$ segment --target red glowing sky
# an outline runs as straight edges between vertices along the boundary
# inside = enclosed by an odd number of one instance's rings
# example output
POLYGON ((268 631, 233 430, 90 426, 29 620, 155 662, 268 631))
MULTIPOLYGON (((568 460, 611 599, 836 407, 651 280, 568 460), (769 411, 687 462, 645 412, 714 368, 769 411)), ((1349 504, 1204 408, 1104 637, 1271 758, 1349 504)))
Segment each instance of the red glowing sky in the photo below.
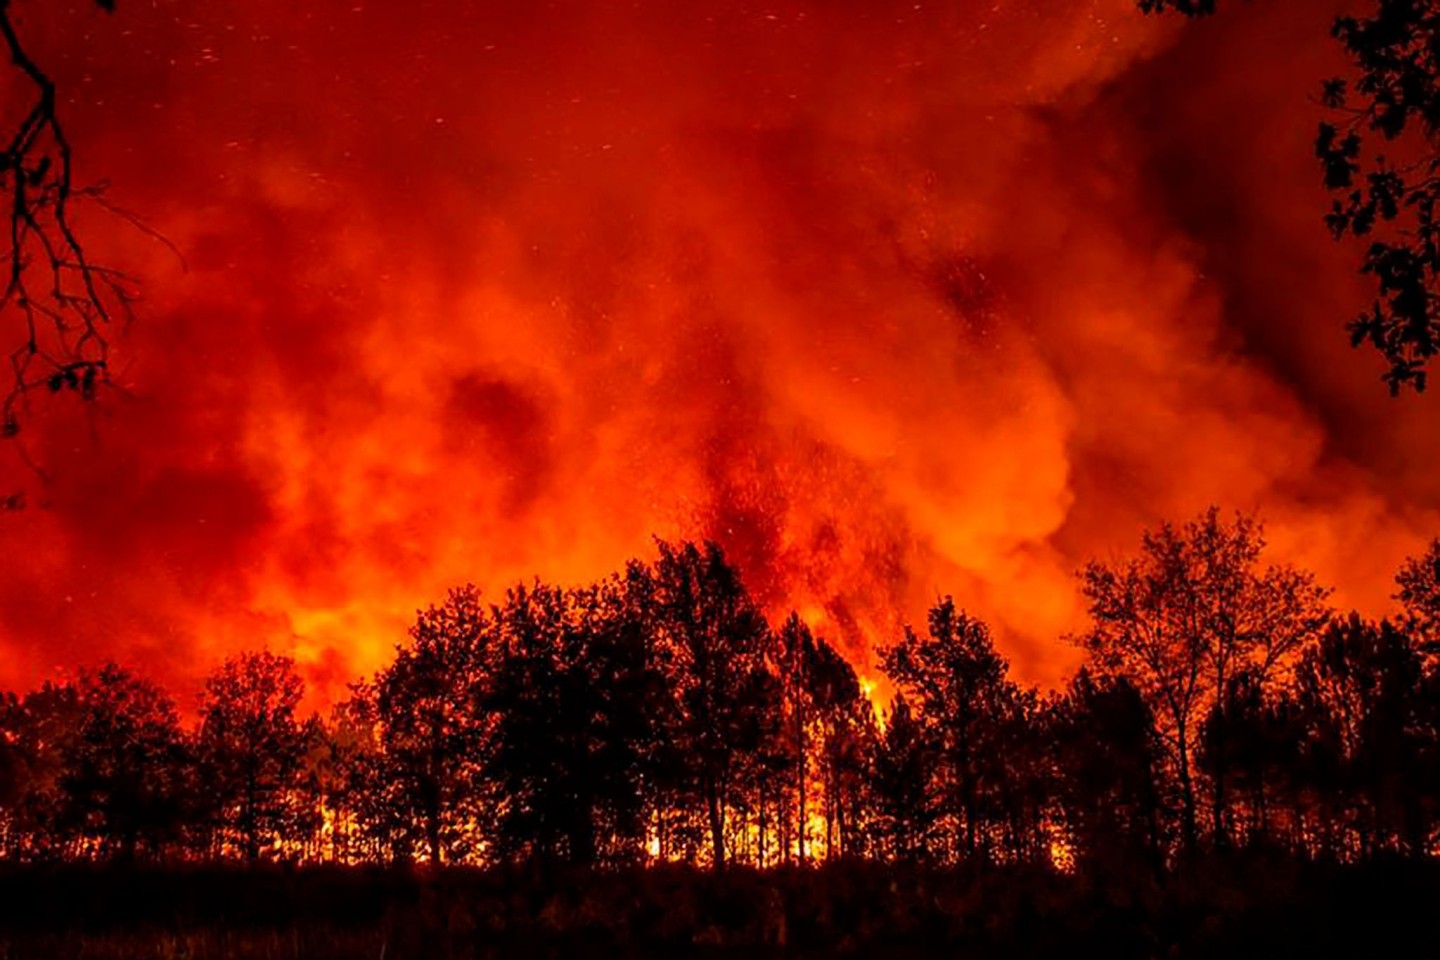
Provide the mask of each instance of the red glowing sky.
POLYGON ((0 520, 0 542, 14 560, 0 586, 0 681, 27 686, 59 669, 110 656, 188 683, 228 649, 268 646, 294 652, 321 684, 337 685, 381 664, 418 606, 469 580, 494 594, 521 577, 584 581, 651 552, 651 536, 718 538, 771 611, 799 608, 864 665, 872 645, 943 592, 992 622, 1022 678, 1051 684, 1076 663, 1060 635, 1081 621, 1072 572, 1088 557, 1127 550, 1143 527, 1217 505, 1262 513, 1277 557, 1308 565, 1368 614, 1384 613, 1395 566, 1439 530, 1440 473, 1424 453, 1438 425, 1432 397, 1388 398, 1377 359, 1348 348, 1342 324, 1366 297, 1354 249, 1331 243, 1318 219, 1326 201, 1310 154, 1318 80, 1342 68, 1326 28, 1343 4, 1274 0, 1193 25, 1141 17, 1130 0, 912 3, 522 2, 124 2, 112 18, 79 1, 65 11, 30 0, 21 25, 59 81, 84 180, 110 180, 110 198, 164 233, 187 261, 99 210, 82 222, 94 254, 146 279, 138 321, 116 344, 118 392, 93 409, 41 403, 27 424, 26 448, 54 478, 44 487, 9 454, 6 479, 28 489, 31 508, 0 520))

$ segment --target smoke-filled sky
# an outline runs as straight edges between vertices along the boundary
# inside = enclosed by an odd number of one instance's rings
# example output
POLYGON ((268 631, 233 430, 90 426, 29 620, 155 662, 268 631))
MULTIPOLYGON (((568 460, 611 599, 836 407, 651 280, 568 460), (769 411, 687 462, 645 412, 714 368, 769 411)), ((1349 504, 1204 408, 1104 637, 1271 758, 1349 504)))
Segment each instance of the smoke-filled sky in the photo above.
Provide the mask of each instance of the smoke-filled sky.
POLYGON ((1430 453, 1440 397, 1387 397, 1378 358, 1349 349, 1342 324, 1366 301, 1355 248, 1332 244, 1319 221, 1326 202, 1311 154, 1319 79, 1343 68, 1326 28, 1342 3, 1266 0, 1197 24, 1141 17, 1130 0, 778 0, 763 4, 661 0, 122 0, 118 13, 25 0, 22 28, 58 79, 83 181, 109 180, 109 197, 165 235, 185 260, 102 210, 80 223, 95 258, 142 276, 146 299, 116 349, 118 391, 88 410, 48 401, 30 414, 25 449, 54 478, 47 488, 7 453, 6 479, 29 490, 30 509, 0 517, 0 545, 12 559, 0 586, 0 682, 26 686, 67 667, 114 657, 174 683, 190 683, 227 650, 263 646, 293 652, 328 691, 384 662, 418 607, 469 580, 496 596, 519 578, 586 581, 653 552, 651 536, 717 538, 773 614, 795 607, 867 666, 872 648, 944 592, 991 622, 1022 679, 1054 684, 1078 659, 1060 636, 1084 622, 1073 573, 1090 556, 1117 557, 1160 519, 1186 520, 1210 503, 1263 515, 1276 559, 1307 565, 1369 615, 1386 612, 1394 568, 1440 529, 1440 474, 1430 453))

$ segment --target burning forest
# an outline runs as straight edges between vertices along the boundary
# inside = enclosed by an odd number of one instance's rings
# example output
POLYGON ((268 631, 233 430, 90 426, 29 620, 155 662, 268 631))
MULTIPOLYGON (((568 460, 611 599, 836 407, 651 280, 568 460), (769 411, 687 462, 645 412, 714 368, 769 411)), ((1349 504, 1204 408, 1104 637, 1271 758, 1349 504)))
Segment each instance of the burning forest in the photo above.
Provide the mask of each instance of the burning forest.
MULTIPOLYGON (((0 457, 0 690, 0 895, 18 903, 48 882, 160 884, 299 883, 318 903, 349 883, 398 902, 437 897, 499 938, 536 935, 536 911, 491 904, 508 886, 591 904, 598 870, 659 911, 667 875, 695 901, 668 934, 626 912, 626 938, 693 945, 945 943, 1018 950, 1026 909, 1058 917, 1055 936, 1207 948, 1186 911, 1229 883, 1258 910, 1304 910, 1378 870, 1374 890, 1432 891, 1440 798, 1440 477, 1429 454, 1440 420, 1426 377, 1440 344, 1438 5, 1421 0, 951 0, 945 3, 377 0, 0 3, 4 191, 11 211, 0 332, 8 356, 0 457), (886 917, 842 934, 797 919, 812 879, 816 898, 875 897, 886 917), (1083 898, 1112 879, 1156 922, 1133 928, 1083 898), (744 934, 704 918, 727 896, 751 899, 744 934), (982 935, 965 917, 1013 893, 996 911, 1016 924, 982 935)), ((365 924, 357 939, 314 949, 250 944, 251 955, 338 956, 373 950, 365 924)), ((453 924, 441 940, 382 949, 458 957, 453 924)), ((578 936, 592 920, 559 909, 545 936, 578 936)), ((14 944, 62 953, 44 931, 14 944)))
POLYGON ((415 610, 465 581, 495 592, 530 577, 581 584, 648 552, 652 537, 720 542, 769 613, 797 610, 867 669, 876 644, 946 593, 988 621, 1026 679, 1055 686, 1079 661, 1056 637, 1084 623, 1074 570, 1132 544, 1142 529, 1216 504, 1266 516, 1273 545, 1373 617, 1391 613, 1391 572, 1436 533, 1435 478, 1413 450, 1436 429, 1434 404, 1385 397, 1378 363, 1350 350, 1339 327, 1368 297, 1354 249, 1332 243, 1317 220, 1327 201, 1312 154, 1317 80, 1346 67, 1326 28, 1335 11, 1307 2, 1259 4, 1194 24, 1137 15, 1133 2, 782 6, 760 11, 654 4, 347 3, 325 6, 144 3, 110 17, 91 4, 54 12, 16 5, 17 21, 56 80, 82 185, 109 181, 107 200, 141 218, 168 246, 93 204, 74 211, 93 259, 141 279, 139 317, 116 342, 105 404, 31 402, 5 475, 29 508, 9 516, 0 534, 17 557, 0 598, 4 680, 27 688, 63 668, 114 657, 191 684, 229 652, 262 645, 293 655, 328 698, 385 660, 415 610))

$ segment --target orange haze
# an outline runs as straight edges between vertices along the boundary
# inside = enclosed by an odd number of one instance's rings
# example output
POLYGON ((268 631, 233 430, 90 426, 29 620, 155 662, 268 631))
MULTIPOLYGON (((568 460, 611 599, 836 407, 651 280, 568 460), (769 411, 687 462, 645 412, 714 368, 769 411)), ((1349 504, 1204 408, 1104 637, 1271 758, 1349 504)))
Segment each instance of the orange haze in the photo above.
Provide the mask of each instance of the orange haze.
POLYGON ((1129 549, 1144 526, 1218 505, 1262 512, 1278 556, 1313 567, 1345 603, 1384 613, 1396 565, 1438 530, 1437 397, 1387 399, 1372 357, 1348 350, 1341 324, 1365 297, 1352 250, 1331 244, 1318 220, 1324 201, 1309 150, 1318 110, 1305 99, 1337 65, 1325 28, 1339 6, 1316 0, 1270 0, 1194 26, 1139 16, 1132 0, 771 1, 579 0, 122 0, 119 13, 22 0, 23 25, 59 78, 84 175, 175 243, 189 266, 116 218, 92 211, 83 222, 96 256, 146 278, 139 320, 117 349, 118 393, 90 412, 41 402, 28 421, 27 450, 54 477, 47 489, 6 454, 9 487, 27 487, 31 509, 0 518, 10 568, 0 584, 0 682, 27 686, 61 668, 114 656, 185 688, 228 650, 265 645, 295 652, 325 693, 384 662, 418 607, 468 579, 495 595, 519 578, 585 581, 652 552, 651 536, 717 538, 772 613, 798 608, 866 666, 874 644, 945 592, 993 624, 1023 679, 1054 684, 1076 663, 1060 636, 1082 619, 1072 573, 1086 558, 1129 549))

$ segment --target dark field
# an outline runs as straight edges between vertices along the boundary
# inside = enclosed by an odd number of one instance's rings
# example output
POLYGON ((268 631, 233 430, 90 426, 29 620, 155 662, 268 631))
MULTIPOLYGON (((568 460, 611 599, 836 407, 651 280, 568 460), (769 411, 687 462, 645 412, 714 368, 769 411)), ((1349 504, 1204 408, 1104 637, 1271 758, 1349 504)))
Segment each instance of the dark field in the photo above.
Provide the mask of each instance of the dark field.
POLYGON ((1436 864, 1393 861, 1348 868, 1255 857, 1209 859, 1157 882, 1153 877, 1087 881, 1043 871, 991 869, 982 875, 856 864, 759 872, 735 868, 722 876, 687 868, 539 874, 511 871, 376 869, 89 869, 74 867, 8 869, 0 874, 0 958, 315 958, 485 958, 702 956, 1117 957, 1440 956, 1440 870, 1436 864))

